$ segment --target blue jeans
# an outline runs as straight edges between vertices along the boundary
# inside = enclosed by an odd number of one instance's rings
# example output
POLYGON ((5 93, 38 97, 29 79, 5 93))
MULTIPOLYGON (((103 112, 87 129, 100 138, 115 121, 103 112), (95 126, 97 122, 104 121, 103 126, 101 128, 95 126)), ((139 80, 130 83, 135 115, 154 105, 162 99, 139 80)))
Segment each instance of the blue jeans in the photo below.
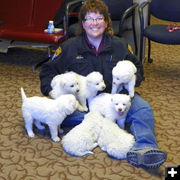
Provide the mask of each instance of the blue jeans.
MULTIPOLYGON (((127 117, 126 123, 130 124, 130 131, 134 136, 136 140, 135 144, 131 150, 138 150, 150 148, 158 148, 158 146, 156 140, 154 126, 154 116, 153 111, 151 107, 147 101, 146 101, 140 96, 136 93, 132 100, 132 104, 128 114, 127 117)), ((80 124, 83 120, 86 113, 77 111, 71 115, 69 116, 63 121, 62 126, 74 126, 80 124)))

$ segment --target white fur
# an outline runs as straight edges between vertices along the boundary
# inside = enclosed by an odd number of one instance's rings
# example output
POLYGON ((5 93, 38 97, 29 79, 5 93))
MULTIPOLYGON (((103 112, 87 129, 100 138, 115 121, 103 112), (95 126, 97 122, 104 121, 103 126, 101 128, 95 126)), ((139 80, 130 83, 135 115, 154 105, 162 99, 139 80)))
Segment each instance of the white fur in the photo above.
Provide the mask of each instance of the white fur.
POLYGON ((97 139, 98 139, 102 124, 103 117, 102 116, 99 112, 90 112, 86 114, 84 119, 81 124, 80 124, 76 126, 65 135, 62 139, 62 145, 65 151, 69 154, 75 156, 82 156, 90 154, 93 154, 92 150, 98 145, 97 143, 97 139))
POLYGON ((85 110, 86 111, 88 111, 87 105, 87 101, 88 101, 97 95, 98 91, 102 91, 104 90, 106 86, 104 82, 103 77, 99 72, 93 72, 87 75, 88 76, 83 76, 79 75, 78 77, 80 86, 80 91, 77 96, 77 98, 82 106, 85 110))
POLYGON ((134 136, 126 131, 121 129, 117 124, 112 121, 108 119, 103 117, 102 114, 97 111, 91 111, 85 115, 85 117, 81 124, 80 124, 76 126, 65 135, 62 139, 62 146, 66 153, 70 154, 69 155, 81 157, 90 154, 95 154, 91 151, 98 146, 110 156, 117 159, 125 159, 127 153, 131 148, 134 145, 135 141, 134 136))
POLYGON ((65 72, 67 73, 57 75, 52 79, 51 84, 52 90, 51 94, 51 98, 55 99, 61 95, 64 94, 72 94, 76 96, 79 91, 79 83, 77 78, 77 74, 73 72, 65 72))
POLYGON ((89 104, 89 110, 92 111, 98 111, 105 117, 113 121, 113 122, 117 122, 117 123, 120 127, 120 128, 124 129, 126 116, 127 116, 127 113, 131 105, 131 99, 129 95, 121 94, 117 94, 101 93, 90 101, 89 104))
POLYGON ((78 102, 73 94, 66 95, 62 95, 56 99, 50 99, 46 97, 39 97, 35 96, 33 97, 27 98, 24 92, 23 88, 21 88, 22 104, 22 113, 25 123, 25 127, 27 131, 28 136, 32 139, 35 135, 32 128, 34 121, 37 128, 42 129, 45 127, 41 125, 41 122, 46 124, 49 126, 51 137, 54 142, 57 142, 61 140, 58 136, 58 128, 59 130, 61 124, 66 117, 66 116, 71 114, 77 109, 78 103, 78 102))
POLYGON ((101 131, 99 135, 98 142, 97 142, 100 148, 104 151, 110 156, 117 159, 126 159, 127 152, 132 148, 135 142, 134 136, 126 131, 122 129, 115 123, 106 118, 104 118, 102 127, 101 131))
POLYGON ((138 71, 137 70, 135 66, 131 61, 127 60, 122 60, 124 61, 119 61, 113 69, 112 72, 113 78, 112 89, 111 93, 119 93, 122 89, 123 85, 128 91, 131 98, 132 97, 134 96, 134 91, 136 79, 136 75, 134 74, 138 71))
POLYGON ((98 72, 93 72, 85 76, 80 75, 74 72, 67 72, 67 73, 60 75, 55 76, 52 81, 51 84, 51 85, 53 89, 52 97, 55 98, 56 98, 63 93, 63 94, 67 93, 74 94, 79 102, 81 106, 79 109, 81 111, 88 111, 86 100, 89 101, 92 97, 96 96, 98 91, 100 91, 104 90, 106 86, 105 85, 103 78, 103 76, 98 72))

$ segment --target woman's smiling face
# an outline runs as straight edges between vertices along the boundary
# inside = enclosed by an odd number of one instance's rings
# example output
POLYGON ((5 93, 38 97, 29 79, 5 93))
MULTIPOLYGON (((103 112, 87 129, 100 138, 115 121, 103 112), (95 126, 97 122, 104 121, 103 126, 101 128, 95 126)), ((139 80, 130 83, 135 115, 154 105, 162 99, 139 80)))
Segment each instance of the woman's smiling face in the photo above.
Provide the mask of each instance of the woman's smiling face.
POLYGON ((92 38, 98 38, 102 37, 104 32, 107 27, 107 22, 105 22, 104 17, 104 16, 98 13, 92 12, 88 12, 85 17, 85 19, 82 23, 84 29, 87 35, 87 37, 92 38))

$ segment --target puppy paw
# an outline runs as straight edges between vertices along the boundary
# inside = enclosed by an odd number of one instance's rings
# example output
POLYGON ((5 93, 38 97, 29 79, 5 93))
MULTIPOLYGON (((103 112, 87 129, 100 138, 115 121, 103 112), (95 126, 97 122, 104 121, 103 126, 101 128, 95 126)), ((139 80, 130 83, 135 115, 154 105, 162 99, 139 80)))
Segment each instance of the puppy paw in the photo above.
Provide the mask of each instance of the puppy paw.
POLYGON ((86 107, 78 106, 78 110, 82 112, 85 112, 83 111, 87 112, 88 110, 88 108, 86 107))
POLYGON ((133 98, 134 97, 134 93, 129 93, 130 98, 133 98))
POLYGON ((88 109, 89 108, 85 107, 83 108, 86 113, 88 110, 88 109))
POLYGON ((60 138, 58 137, 56 137, 51 139, 55 142, 60 142, 60 138))
POLYGON ((107 151, 106 147, 102 146, 104 147, 101 147, 101 149, 104 153, 105 152, 107 151))
POLYGON ((31 138, 34 138, 35 136, 36 135, 32 132, 28 132, 28 136, 31 138))

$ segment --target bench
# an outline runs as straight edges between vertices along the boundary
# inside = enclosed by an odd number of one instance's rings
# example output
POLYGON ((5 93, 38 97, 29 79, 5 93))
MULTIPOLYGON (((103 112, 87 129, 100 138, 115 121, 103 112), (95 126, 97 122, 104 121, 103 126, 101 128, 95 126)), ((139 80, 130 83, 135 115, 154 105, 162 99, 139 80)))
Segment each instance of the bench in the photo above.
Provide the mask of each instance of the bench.
POLYGON ((57 10, 61 7, 61 3, 65 0, 8 0, 0 0, 0 52, 7 52, 9 47, 16 41, 30 42, 39 43, 50 45, 57 45, 65 40, 65 37, 63 31, 58 33, 49 34, 44 32, 46 24, 55 17, 57 10))

